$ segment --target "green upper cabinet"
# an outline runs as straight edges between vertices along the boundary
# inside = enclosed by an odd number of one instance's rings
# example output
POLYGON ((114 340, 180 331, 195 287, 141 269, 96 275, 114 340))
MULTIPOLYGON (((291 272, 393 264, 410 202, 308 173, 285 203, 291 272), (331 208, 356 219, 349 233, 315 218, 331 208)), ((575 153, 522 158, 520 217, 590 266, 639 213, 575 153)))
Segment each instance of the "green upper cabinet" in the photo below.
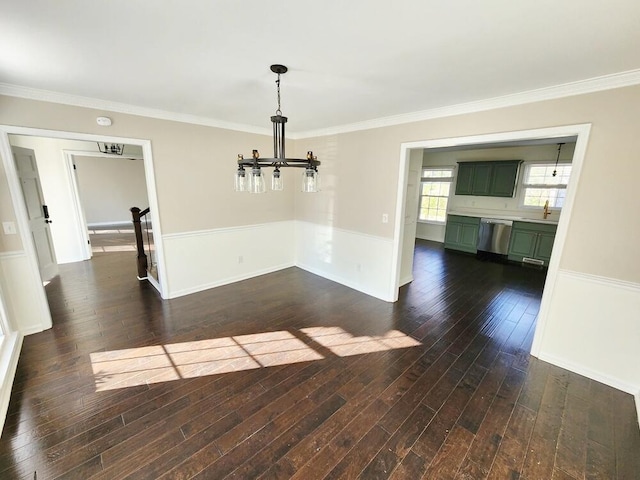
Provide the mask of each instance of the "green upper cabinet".
POLYGON ((519 162, 515 163, 497 163, 493 166, 493 170, 491 178, 491 184, 490 188, 491 196, 508 197, 512 197, 514 193, 518 170, 519 162))
POLYGON ((479 164, 474 167, 472 186, 472 195, 487 196, 491 196, 492 176, 493 165, 488 164, 479 164))
POLYGON ((472 195, 473 187, 473 182, 475 167, 470 163, 459 163, 458 172, 457 171, 456 189, 455 193, 458 195, 472 195))
POLYGON ((490 196, 501 197, 512 197, 514 194, 520 160, 510 160, 507 161, 459 162, 455 194, 460 195, 490 196))

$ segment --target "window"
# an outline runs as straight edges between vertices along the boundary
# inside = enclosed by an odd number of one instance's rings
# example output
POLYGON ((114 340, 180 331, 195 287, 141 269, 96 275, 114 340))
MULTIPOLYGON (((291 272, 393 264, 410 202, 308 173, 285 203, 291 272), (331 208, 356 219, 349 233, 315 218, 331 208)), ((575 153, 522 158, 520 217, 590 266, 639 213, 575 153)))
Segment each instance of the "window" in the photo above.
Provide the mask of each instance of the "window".
POLYGON ((453 167, 446 168, 424 168, 422 172, 420 194, 419 220, 427 222, 441 223, 445 223, 446 217, 447 204, 449 197, 451 184, 453 179, 453 167))
POLYGON ((523 181, 524 200, 522 204, 526 207, 543 207, 548 200, 550 208, 561 209, 564 203, 566 195, 566 190, 572 168, 571 164, 560 164, 556 167, 552 164, 530 164, 526 166, 523 181), (552 175, 554 170, 558 171, 555 177, 552 175))

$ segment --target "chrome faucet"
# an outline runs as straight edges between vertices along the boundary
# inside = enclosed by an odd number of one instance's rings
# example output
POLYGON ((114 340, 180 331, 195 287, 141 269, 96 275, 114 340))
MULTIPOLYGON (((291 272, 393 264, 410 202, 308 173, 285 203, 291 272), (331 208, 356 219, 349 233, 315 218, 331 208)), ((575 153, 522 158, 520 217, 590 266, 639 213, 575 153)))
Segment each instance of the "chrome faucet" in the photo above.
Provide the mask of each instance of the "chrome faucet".
POLYGON ((549 202, 550 201, 546 200, 543 211, 543 218, 546 219, 551 214, 551 210, 549 208, 549 202))

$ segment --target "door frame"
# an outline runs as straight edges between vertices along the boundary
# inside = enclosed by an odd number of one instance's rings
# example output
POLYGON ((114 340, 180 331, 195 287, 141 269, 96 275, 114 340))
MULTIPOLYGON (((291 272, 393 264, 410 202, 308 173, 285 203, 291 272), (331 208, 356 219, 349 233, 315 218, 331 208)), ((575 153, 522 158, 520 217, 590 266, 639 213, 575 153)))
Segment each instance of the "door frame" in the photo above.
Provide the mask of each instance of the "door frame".
MULTIPOLYGON (((62 152, 64 156, 67 176, 71 186, 76 219, 80 227, 81 242, 83 246, 83 250, 84 259, 88 260, 92 258, 93 254, 88 231, 89 230, 80 195, 77 177, 75 167, 75 156, 102 158, 109 158, 113 156, 102 152, 62 149, 62 152)), ((133 158, 137 160, 144 160, 144 156, 127 154, 127 158, 133 158)), ((154 286, 159 289, 154 278, 154 286)), ((146 165, 145 167, 145 178, 146 176, 146 165)))
MULTIPOLYGON (((142 139, 50 130, 36 128, 5 125, 0 125, 0 154, 7 177, 10 193, 16 212, 16 218, 24 250, 29 260, 30 269, 36 269, 37 275, 33 278, 40 278, 33 241, 28 231, 26 208, 20 192, 16 169, 12 158, 9 135, 25 135, 39 137, 96 142, 121 143, 136 145, 142 147, 144 165, 151 219, 157 238, 155 242, 159 283, 154 285, 159 291, 162 298, 167 298, 167 283, 161 225, 159 215, 151 141, 147 139, 142 139)), ((41 293, 37 301, 44 304, 43 307, 46 311, 46 316, 50 321, 50 314, 43 286, 38 289, 41 293)), ((78 222, 82 225, 82 211, 76 208, 74 214, 78 222)))
POLYGON ((392 280, 389 295, 391 301, 398 301, 404 230, 405 201, 407 188, 409 156, 411 149, 423 149, 475 145, 513 141, 558 138, 573 136, 577 137, 572 164, 572 172, 567 189, 565 201, 559 220, 556 236, 546 278, 531 351, 532 355, 539 356, 541 343, 548 320, 552 297, 557 279, 562 256, 585 156, 591 128, 591 124, 576 124, 563 126, 458 137, 435 139, 401 143, 393 244, 392 271, 392 280))

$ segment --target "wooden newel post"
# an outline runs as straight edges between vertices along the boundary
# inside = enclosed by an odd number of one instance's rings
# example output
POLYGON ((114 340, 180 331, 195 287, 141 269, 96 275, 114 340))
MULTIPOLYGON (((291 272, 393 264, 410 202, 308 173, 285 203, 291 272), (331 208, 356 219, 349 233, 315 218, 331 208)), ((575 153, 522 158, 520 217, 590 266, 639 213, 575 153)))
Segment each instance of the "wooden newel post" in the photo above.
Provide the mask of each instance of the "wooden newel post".
POLYGON ((138 278, 147 278, 147 269, 148 265, 147 260, 147 256, 144 251, 143 237, 142 235, 140 207, 132 207, 130 210, 132 214, 132 220, 134 228, 137 247, 137 262, 138 278))

